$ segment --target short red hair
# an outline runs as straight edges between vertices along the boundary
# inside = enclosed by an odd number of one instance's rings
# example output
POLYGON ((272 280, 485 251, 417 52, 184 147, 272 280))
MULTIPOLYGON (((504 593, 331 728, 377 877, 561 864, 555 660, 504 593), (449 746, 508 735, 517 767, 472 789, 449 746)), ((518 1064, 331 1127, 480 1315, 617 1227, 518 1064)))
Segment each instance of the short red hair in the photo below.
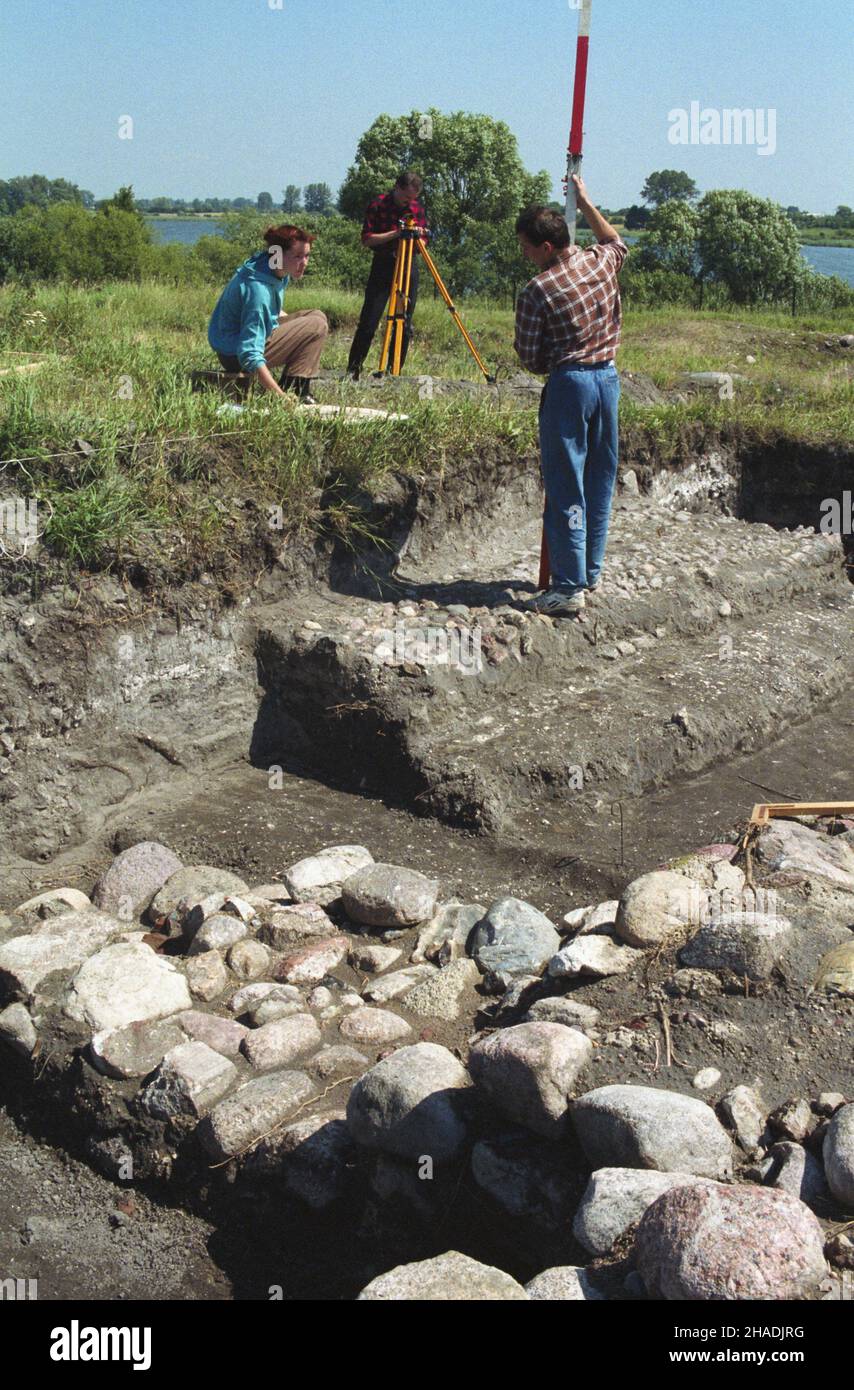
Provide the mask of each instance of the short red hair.
POLYGON ((283 251, 288 251, 296 242, 304 242, 310 244, 315 240, 315 234, 310 233, 297 226, 289 224, 283 224, 277 227, 272 226, 266 229, 263 235, 263 239, 268 248, 278 247, 283 251))

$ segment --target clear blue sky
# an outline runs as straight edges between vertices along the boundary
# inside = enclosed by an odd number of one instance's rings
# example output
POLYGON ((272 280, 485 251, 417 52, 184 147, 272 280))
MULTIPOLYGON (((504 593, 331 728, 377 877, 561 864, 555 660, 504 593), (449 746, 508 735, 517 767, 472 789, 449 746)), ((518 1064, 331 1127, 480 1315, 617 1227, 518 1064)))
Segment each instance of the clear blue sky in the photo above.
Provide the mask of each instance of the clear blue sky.
MULTIPOLYGON (((101 197, 130 182, 139 196, 251 196, 268 189, 278 202, 284 185, 326 180, 336 193, 361 134, 381 111, 397 114, 429 107, 484 112, 506 121, 517 135, 526 167, 553 171, 556 193, 564 166, 577 15, 567 0, 281 0, 189 0, 0 0, 0 178, 36 172, 69 179, 101 197), (123 114, 134 117, 134 139, 118 140, 118 121, 123 114)), ((848 5, 831 0, 594 0, 584 173, 593 198, 611 208, 637 200, 647 173, 665 167, 685 168, 702 188, 738 186, 816 212, 854 203, 851 80, 854 30, 848 5), (746 147, 674 146, 668 142, 668 112, 697 100, 702 106, 776 109, 778 149, 768 157, 746 147)))

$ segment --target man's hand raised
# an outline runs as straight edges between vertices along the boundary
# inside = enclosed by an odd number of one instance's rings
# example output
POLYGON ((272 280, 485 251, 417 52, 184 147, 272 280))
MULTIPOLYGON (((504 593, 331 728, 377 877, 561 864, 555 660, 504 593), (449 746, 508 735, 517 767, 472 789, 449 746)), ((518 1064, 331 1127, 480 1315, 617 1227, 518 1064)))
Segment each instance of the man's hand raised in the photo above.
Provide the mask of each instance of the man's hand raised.
POLYGON ((589 205, 590 201, 585 184, 580 174, 573 174, 572 181, 576 190, 576 200, 579 206, 589 205))

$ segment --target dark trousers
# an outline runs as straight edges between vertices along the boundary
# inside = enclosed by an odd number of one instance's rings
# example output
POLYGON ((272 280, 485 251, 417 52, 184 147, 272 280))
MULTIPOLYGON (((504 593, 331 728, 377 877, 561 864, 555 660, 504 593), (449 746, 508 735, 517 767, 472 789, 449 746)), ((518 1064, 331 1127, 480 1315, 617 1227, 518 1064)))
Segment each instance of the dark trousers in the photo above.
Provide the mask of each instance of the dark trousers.
MULTIPOLYGON (((366 288, 363 306, 349 354, 348 371, 359 371, 369 353, 374 336, 382 319, 384 328, 386 311, 391 291, 395 266, 395 256, 381 256, 375 254, 366 288)), ((401 366, 405 361, 412 334, 412 318, 417 300, 419 277, 418 253, 416 249, 413 258, 409 303, 406 317, 401 360, 401 366)))

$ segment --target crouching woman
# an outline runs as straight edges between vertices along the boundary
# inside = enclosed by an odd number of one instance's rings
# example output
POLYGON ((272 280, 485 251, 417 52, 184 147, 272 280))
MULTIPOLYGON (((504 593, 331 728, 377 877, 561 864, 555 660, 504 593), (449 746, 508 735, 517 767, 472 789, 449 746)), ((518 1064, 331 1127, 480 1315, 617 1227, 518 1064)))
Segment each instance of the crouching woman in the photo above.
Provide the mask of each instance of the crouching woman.
POLYGON ((284 292, 291 280, 300 280, 307 269, 314 236, 295 226, 287 224, 268 228, 263 237, 267 247, 240 265, 221 295, 209 323, 208 340, 226 371, 254 373, 261 388, 279 396, 294 390, 302 401, 309 401, 311 379, 316 373, 329 330, 328 320, 321 310, 301 310, 287 315, 282 309, 284 292), (281 372, 278 384, 274 372, 281 372))

